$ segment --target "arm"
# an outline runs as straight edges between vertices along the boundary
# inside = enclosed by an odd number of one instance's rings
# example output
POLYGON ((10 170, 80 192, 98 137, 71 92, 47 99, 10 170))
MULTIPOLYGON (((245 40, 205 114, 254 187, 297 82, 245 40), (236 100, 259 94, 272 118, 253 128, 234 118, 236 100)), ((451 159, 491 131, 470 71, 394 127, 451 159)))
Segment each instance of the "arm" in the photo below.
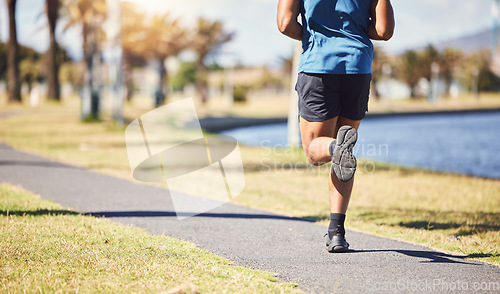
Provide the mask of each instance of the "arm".
POLYGON ((279 31, 289 37, 300 41, 302 36, 302 26, 298 23, 297 18, 300 12, 300 0, 279 0, 278 4, 277 15, 277 23, 279 31))
POLYGON ((368 35, 370 39, 377 40, 383 40, 388 41, 393 35, 395 26, 394 13, 390 0, 374 0, 371 5, 371 20, 369 24, 368 31, 368 35))

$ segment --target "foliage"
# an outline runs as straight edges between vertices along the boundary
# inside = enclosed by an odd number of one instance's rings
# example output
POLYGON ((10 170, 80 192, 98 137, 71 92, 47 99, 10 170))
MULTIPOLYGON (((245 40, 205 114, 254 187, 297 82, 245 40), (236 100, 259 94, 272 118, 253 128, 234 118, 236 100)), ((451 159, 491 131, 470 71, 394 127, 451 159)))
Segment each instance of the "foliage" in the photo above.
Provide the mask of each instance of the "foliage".
POLYGON ((191 34, 190 47, 197 53, 197 61, 199 65, 202 65, 206 68, 207 57, 215 55, 221 47, 224 44, 233 39, 235 33, 226 32, 223 23, 219 21, 211 21, 203 18, 199 18, 196 26, 192 35, 191 34))
POLYGON ((19 64, 20 76, 20 80, 28 85, 28 89, 31 90, 32 86, 35 82, 41 82, 43 78, 41 73, 43 65, 39 60, 28 58, 22 60, 19 64))
POLYGON ((207 73, 207 68, 206 64, 207 58, 216 54, 222 45, 233 39, 234 33, 226 32, 223 23, 219 21, 211 21, 203 18, 199 18, 193 33, 190 37, 190 47, 195 51, 197 56, 196 63, 197 67, 196 86, 199 95, 202 103, 205 103, 207 99, 207 83, 206 79, 207 73))
POLYGON ((419 53, 418 60, 418 72, 419 70, 421 76, 429 81, 431 80, 432 76, 432 72, 431 68, 433 63, 437 63, 439 65, 441 62, 441 55, 436 49, 436 48, 431 45, 428 45, 423 51, 419 53))
POLYGON ((92 49, 99 49, 90 47, 94 46, 100 47, 98 46, 104 40, 105 36, 101 26, 106 18, 106 0, 95 0, 91 1, 87 0, 64 0, 65 11, 64 12, 65 16, 68 20, 64 29, 66 30, 73 26, 80 25, 82 29, 84 59, 88 58, 88 55, 92 49), (92 38, 91 42, 89 44, 89 38, 92 38))
POLYGON ((224 70, 224 67, 223 67, 217 63, 215 62, 207 66, 207 70, 210 71, 220 71, 224 70))
POLYGON ((59 78, 62 84, 67 83, 80 87, 84 86, 83 85, 83 71, 84 65, 81 63, 66 62, 62 64, 61 64, 59 72, 59 78))
POLYGON ((123 73, 126 92, 125 96, 128 101, 131 99, 133 87, 132 74, 132 68, 136 66, 144 66, 146 63, 146 58, 144 52, 140 52, 136 45, 141 35, 144 31, 144 13, 135 5, 129 2, 121 2, 121 25, 122 35, 121 35, 123 50, 123 73))
POLYGON ((446 90, 449 90, 451 83, 455 81, 459 82, 466 88, 470 90, 475 78, 474 71, 478 72, 479 91, 493 91, 498 89, 500 84, 500 79, 491 71, 490 66, 492 62, 491 56, 488 50, 473 53, 468 55, 459 50, 448 48, 440 52, 430 45, 421 51, 417 51, 409 50, 399 56, 394 67, 395 69, 395 77, 404 82, 411 89, 412 97, 416 97, 416 87, 420 79, 425 77, 429 82, 432 76, 431 67, 434 62, 439 66, 439 76, 445 83, 446 90))
POLYGON ((175 91, 183 90, 186 85, 190 84, 194 84, 196 80, 196 62, 182 62, 176 74, 172 76, 169 80, 169 84, 173 89, 175 91))
POLYGON ((242 103, 247 101, 247 94, 249 89, 245 86, 235 86, 233 92, 233 101, 238 103, 242 103))
POLYGON ((467 87, 470 87, 473 83, 472 79, 476 78, 475 77, 474 71, 477 71, 478 87, 478 91, 487 91, 498 90, 499 85, 500 81, 499 77, 495 76, 492 72, 489 66, 491 64, 492 58, 489 50, 484 50, 483 51, 477 52, 468 56, 466 60, 466 71, 467 75, 465 79, 465 83, 467 87))
POLYGON ((380 95, 378 90, 376 87, 377 83, 381 80, 384 74, 383 71, 383 67, 390 62, 388 62, 388 57, 385 53, 381 47, 375 46, 374 49, 373 53, 372 72, 372 78, 371 82, 373 91, 375 98, 375 99, 379 100, 380 99, 380 95))
POLYGON ((400 64, 398 74, 402 81, 407 84, 411 91, 411 96, 414 97, 416 96, 415 89, 419 79, 421 76, 419 70, 419 58, 416 51, 410 50, 404 53, 400 58, 400 64))
POLYGON ((440 68, 441 72, 440 75, 444 81, 447 89, 448 91, 452 82, 456 77, 458 73, 464 65, 465 59, 465 55, 462 51, 450 48, 446 48, 441 56, 440 68))

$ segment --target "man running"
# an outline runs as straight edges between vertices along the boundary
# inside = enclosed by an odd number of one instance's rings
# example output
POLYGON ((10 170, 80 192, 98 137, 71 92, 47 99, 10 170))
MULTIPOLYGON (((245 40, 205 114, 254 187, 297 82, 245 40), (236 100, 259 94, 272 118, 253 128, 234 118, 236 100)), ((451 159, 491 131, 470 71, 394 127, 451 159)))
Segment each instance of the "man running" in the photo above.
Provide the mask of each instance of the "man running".
POLYGON ((393 9, 390 0, 278 0, 277 22, 279 31, 291 38, 302 41, 303 52, 300 57, 299 72, 296 88, 299 98, 298 106, 302 144, 309 161, 314 165, 321 165, 332 160, 332 168, 329 179, 330 215, 331 220, 328 230, 327 251, 332 252, 347 252, 349 245, 345 239, 344 223, 353 185, 353 178, 356 168, 356 159, 352 153, 357 137, 357 129, 367 110, 370 87, 373 52, 373 45, 370 39, 377 40, 388 40, 392 37, 395 25, 393 9), (297 19, 300 13, 302 22, 300 24, 297 19))

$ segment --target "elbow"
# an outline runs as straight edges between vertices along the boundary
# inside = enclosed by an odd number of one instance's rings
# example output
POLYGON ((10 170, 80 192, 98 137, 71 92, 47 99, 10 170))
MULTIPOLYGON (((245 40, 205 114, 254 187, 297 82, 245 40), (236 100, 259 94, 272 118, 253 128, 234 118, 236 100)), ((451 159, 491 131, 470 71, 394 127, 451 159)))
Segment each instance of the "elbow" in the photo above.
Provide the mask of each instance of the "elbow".
POLYGON ((377 29, 377 34, 379 38, 379 40, 386 41, 390 40, 392 37, 394 33, 394 28, 386 28, 382 29, 377 29))
POLYGON ((282 34, 287 35, 287 34, 290 30, 291 18, 283 17, 277 19, 277 23, 278 29, 282 34))
POLYGON ((278 25, 278 29, 282 34, 286 35, 286 34, 288 30, 286 25, 282 25, 280 24, 278 25))
POLYGON ((393 35, 393 31, 388 31, 390 32, 384 32, 380 35, 381 39, 381 40, 385 41, 389 41, 392 37, 393 35))

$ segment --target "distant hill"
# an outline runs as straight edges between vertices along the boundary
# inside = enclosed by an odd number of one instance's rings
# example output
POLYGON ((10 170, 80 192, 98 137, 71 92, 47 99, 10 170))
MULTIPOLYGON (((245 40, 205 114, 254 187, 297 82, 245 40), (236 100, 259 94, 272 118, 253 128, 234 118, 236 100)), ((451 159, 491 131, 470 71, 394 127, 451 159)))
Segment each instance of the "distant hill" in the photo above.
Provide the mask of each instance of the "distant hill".
MULTIPOLYGON (((488 29, 483 31, 457 38, 439 42, 433 45, 440 51, 446 48, 452 48, 461 50, 467 53, 474 52, 483 49, 490 49, 491 43, 492 29, 488 29)), ((499 36, 498 41, 500 45, 500 34, 499 36)))
MULTIPOLYGON (((458 49, 466 53, 476 52, 482 49, 491 49, 492 35, 492 29, 489 29, 472 34, 442 42, 433 45, 440 51, 444 50, 446 48, 451 48, 458 49)), ((496 55, 491 62, 490 67, 493 73, 500 77, 500 55, 496 55)), ((500 52, 500 28, 497 34, 499 34, 497 42, 497 52, 500 52)))

